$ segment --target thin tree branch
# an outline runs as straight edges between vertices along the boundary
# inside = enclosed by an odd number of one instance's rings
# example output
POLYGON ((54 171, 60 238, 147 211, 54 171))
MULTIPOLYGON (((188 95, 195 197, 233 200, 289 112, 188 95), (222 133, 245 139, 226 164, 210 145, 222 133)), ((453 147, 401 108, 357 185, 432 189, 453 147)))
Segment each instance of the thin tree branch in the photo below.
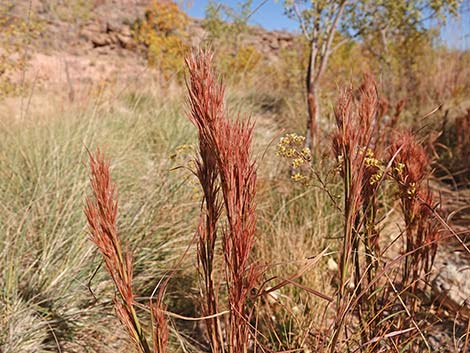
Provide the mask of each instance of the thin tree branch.
POLYGON ((319 80, 325 69, 329 57, 331 53, 331 48, 332 42, 334 38, 334 34, 336 33, 336 28, 341 18, 345 8, 349 0, 343 0, 338 6, 334 19, 329 27, 327 31, 327 37, 326 41, 322 45, 322 49, 320 55, 320 61, 318 70, 315 79, 315 81, 319 80))
POLYGON ((308 30, 303 19, 299 9, 295 0, 294 0, 292 8, 296 16, 297 17, 302 31, 307 40, 311 41, 312 39, 308 30))

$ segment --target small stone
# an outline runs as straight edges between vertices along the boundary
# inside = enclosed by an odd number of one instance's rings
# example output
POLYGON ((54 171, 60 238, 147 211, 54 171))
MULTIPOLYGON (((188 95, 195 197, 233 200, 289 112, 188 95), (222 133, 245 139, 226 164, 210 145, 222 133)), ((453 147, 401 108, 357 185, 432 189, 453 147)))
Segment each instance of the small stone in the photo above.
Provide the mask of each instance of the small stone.
MULTIPOLYGON (((279 292, 275 290, 276 291, 269 292, 267 296, 268 303, 271 304, 275 304, 279 302, 279 298, 280 298, 279 292)), ((268 288, 267 290, 269 290, 268 288)))
POLYGON ((436 275, 433 281, 433 290, 436 295, 443 305, 454 311, 456 311, 470 318, 470 280, 470 267, 464 254, 460 252, 451 251, 447 253, 440 253, 435 262, 436 275))
POLYGON ((336 262, 333 258, 330 257, 328 260, 327 265, 329 271, 333 272, 337 272, 338 270, 338 266, 336 262))

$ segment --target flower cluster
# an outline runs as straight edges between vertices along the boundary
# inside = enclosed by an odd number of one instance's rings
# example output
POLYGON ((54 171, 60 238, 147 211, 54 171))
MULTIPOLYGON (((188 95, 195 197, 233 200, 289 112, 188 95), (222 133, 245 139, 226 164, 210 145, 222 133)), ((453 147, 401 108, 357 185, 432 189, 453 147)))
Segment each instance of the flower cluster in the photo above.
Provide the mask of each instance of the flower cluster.
POLYGON ((371 148, 367 148, 365 152, 364 163, 370 175, 369 178, 369 182, 372 186, 376 184, 382 179, 383 175, 384 165, 383 167, 383 162, 376 158, 374 152, 371 148))
POLYGON ((383 165, 382 164, 377 158, 376 160, 374 152, 371 148, 367 148, 365 152, 365 155, 364 162, 367 167, 375 167, 379 168, 383 165))
POLYGON ((281 138, 277 146, 277 150, 276 154, 281 157, 285 158, 291 161, 291 166, 295 173, 291 177, 293 181, 300 182, 305 182, 309 179, 307 175, 303 174, 300 170, 302 166, 308 166, 311 159, 311 153, 309 149, 305 145, 305 137, 298 135, 294 133, 289 133, 291 134, 287 134, 281 138))

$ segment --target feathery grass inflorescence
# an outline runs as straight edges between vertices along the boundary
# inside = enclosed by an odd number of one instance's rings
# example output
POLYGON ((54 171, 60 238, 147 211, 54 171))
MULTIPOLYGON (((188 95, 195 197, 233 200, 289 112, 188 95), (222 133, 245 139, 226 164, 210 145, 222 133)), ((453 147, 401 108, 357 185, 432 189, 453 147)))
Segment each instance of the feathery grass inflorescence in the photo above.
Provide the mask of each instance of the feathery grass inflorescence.
MULTIPOLYGON (((201 247, 213 252, 213 239, 205 236, 210 232, 215 235, 215 230, 211 227, 217 222, 218 210, 216 197, 217 187, 215 183, 217 175, 222 195, 227 225, 223 228, 222 246, 224 255, 230 314, 228 334, 225 340, 229 352, 238 353, 248 353, 250 341, 250 321, 252 312, 248 307, 248 300, 259 279, 260 272, 250 258, 255 239, 256 219, 256 206, 255 202, 256 186, 256 166, 251 157, 251 146, 253 135, 253 126, 252 122, 231 121, 227 118, 223 106, 223 87, 216 82, 212 70, 212 53, 200 52, 187 59, 190 77, 188 84, 189 98, 191 110, 190 119, 198 129, 200 144, 200 158, 196 172, 204 190, 206 207, 208 217, 205 223, 206 230, 199 229, 201 247)), ((200 255, 207 255, 199 251, 200 261, 207 261, 200 255)), ((209 333, 214 335, 215 328, 211 327, 209 333)))
POLYGON ((152 326, 153 353, 166 353, 167 351, 169 337, 169 333, 167 320, 165 314, 166 307, 163 303, 163 295, 165 291, 167 282, 165 282, 160 288, 157 294, 156 298, 151 300, 149 305, 151 312, 152 326))
MULTIPOLYGON (((371 77, 366 76, 364 82, 355 94, 352 86, 342 91, 338 100, 335 111, 337 129, 333 136, 333 150, 339 165, 339 170, 343 180, 344 218, 343 243, 340 253, 339 265, 340 277, 337 300, 337 319, 333 341, 332 350, 339 339, 346 315, 353 309, 349 304, 351 295, 361 293, 363 287, 368 288, 367 294, 363 293, 358 299, 357 310, 361 327, 361 332, 365 333, 366 317, 375 317, 375 304, 372 294, 376 288, 372 281, 378 265, 377 261, 379 249, 378 242, 379 234, 376 228, 376 216, 377 210, 376 195, 377 189, 382 178, 382 167, 377 155, 379 148, 375 133, 378 127, 379 100, 375 83, 371 77)), ((371 338, 363 336, 363 341, 371 338)))
POLYGON ((249 260, 255 240, 256 220, 256 206, 255 202, 256 186, 256 167, 250 156, 250 150, 253 133, 253 124, 240 122, 232 123, 226 120, 221 129, 221 143, 219 152, 221 188, 223 192, 228 226, 224 229, 223 244, 229 293, 229 302, 231 307, 230 334, 229 341, 234 353, 248 353, 251 313, 247 306, 247 301, 258 281, 260 273, 256 265, 249 260))
POLYGON ((212 55, 193 57, 186 60, 190 73, 190 79, 187 83, 189 95, 189 119, 198 128, 199 142, 199 154, 195 161, 196 165, 195 173, 202 187, 203 193, 203 202, 201 206, 204 211, 201 215, 197 232, 197 251, 199 267, 204 283, 202 308, 204 316, 214 316, 205 320, 208 337, 212 352, 218 352, 222 350, 224 345, 219 318, 215 316, 218 312, 218 295, 213 277, 214 267, 215 246, 217 237, 217 228, 222 206, 219 197, 218 172, 217 161, 213 150, 215 137, 212 135, 220 122, 224 117, 224 88, 216 80, 211 69, 212 55))
MULTIPOLYGON (((118 203, 114 185, 111 180, 109 163, 105 159, 104 154, 98 150, 95 154, 90 154, 89 158, 90 170, 90 181, 92 192, 92 196, 86 199, 85 213, 88 223, 91 239, 102 255, 106 268, 114 283, 118 294, 114 299, 116 314, 141 352, 146 353, 152 352, 136 312, 135 303, 135 296, 132 289, 133 269, 133 263, 128 247, 124 253, 117 229, 117 219, 118 203)), ((166 345, 168 338, 167 324, 163 312, 162 295, 163 291, 160 291, 157 301, 151 304, 152 312, 155 321, 154 332, 154 353, 166 353, 166 345)))
MULTIPOLYGON (((417 282, 423 275, 428 276, 432 266, 437 249, 440 233, 438 223, 433 214, 434 203, 432 193, 427 183, 427 179, 430 172, 430 161, 425 150, 417 141, 410 131, 394 137, 390 150, 390 155, 395 156, 392 166, 392 174, 398 185, 402 211, 406 227, 405 232, 405 252, 410 254, 404 258, 403 279, 404 285, 409 285, 412 289, 417 287, 417 282)), ((415 297, 415 290, 413 290, 413 297, 415 297)))
POLYGON ((367 76, 365 81, 356 94, 350 89, 344 91, 340 97, 335 111, 337 130, 333 137, 333 148, 337 157, 344 187, 344 225, 343 244, 340 255, 340 281, 337 299, 338 303, 335 330, 331 347, 332 351, 337 348, 346 316, 354 311, 360 324, 361 345, 372 351, 381 350, 376 342, 392 329, 401 333, 394 339, 396 346, 409 345, 414 335, 403 334, 415 329, 424 338, 414 319, 414 315, 420 304, 417 298, 418 282, 426 283, 436 254, 439 231, 433 212, 432 194, 426 182, 429 176, 430 162, 423 147, 418 144, 410 132, 394 138, 389 149, 388 162, 382 156, 387 140, 379 130, 381 109, 374 81, 367 76), (398 238, 405 238, 405 253, 388 265, 380 250, 380 234, 377 224, 377 213, 380 207, 378 187, 387 179, 398 182, 399 192, 406 228, 405 234, 398 238), (401 315, 389 315, 397 303, 401 306, 407 319, 403 320, 401 315), (392 270, 394 261, 401 270, 401 278, 392 270), (404 300, 398 288, 411 292, 404 300), (396 286, 397 278, 400 286, 396 286))

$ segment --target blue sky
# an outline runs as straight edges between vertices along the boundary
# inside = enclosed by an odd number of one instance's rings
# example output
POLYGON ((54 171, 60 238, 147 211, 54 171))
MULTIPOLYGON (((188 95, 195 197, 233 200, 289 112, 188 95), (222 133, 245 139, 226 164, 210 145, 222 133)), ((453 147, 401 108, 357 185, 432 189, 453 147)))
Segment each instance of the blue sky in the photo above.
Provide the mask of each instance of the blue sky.
MULTIPOLYGON (((286 29, 294 32, 298 27, 295 21, 291 21, 284 15, 283 6, 283 1, 268 0, 259 11, 253 14, 250 22, 261 26, 269 30, 273 30, 286 29)), ((187 6, 186 8, 188 13, 192 16, 198 18, 203 18, 208 1, 209 0, 190 0, 189 10, 187 6)), ((216 2, 228 5, 232 7, 236 7, 240 0, 224 0, 216 2)), ((253 0, 253 7, 256 7, 264 1, 262 0, 253 0)))
MULTIPOLYGON (((284 13, 282 0, 268 0, 259 11, 253 14, 250 21, 253 24, 260 25, 269 30, 281 30, 285 29, 291 31, 298 31, 298 26, 296 22, 287 18, 284 13)), ((446 27, 442 31, 442 37, 450 46, 460 48, 470 48, 470 13, 463 13, 460 19, 451 19, 446 27)), ((190 16, 203 19, 208 0, 186 0, 184 8, 190 16)), ((219 0, 218 2, 234 7, 242 0, 219 0)), ((262 0, 253 0, 253 6, 256 7, 264 1, 262 0)))

